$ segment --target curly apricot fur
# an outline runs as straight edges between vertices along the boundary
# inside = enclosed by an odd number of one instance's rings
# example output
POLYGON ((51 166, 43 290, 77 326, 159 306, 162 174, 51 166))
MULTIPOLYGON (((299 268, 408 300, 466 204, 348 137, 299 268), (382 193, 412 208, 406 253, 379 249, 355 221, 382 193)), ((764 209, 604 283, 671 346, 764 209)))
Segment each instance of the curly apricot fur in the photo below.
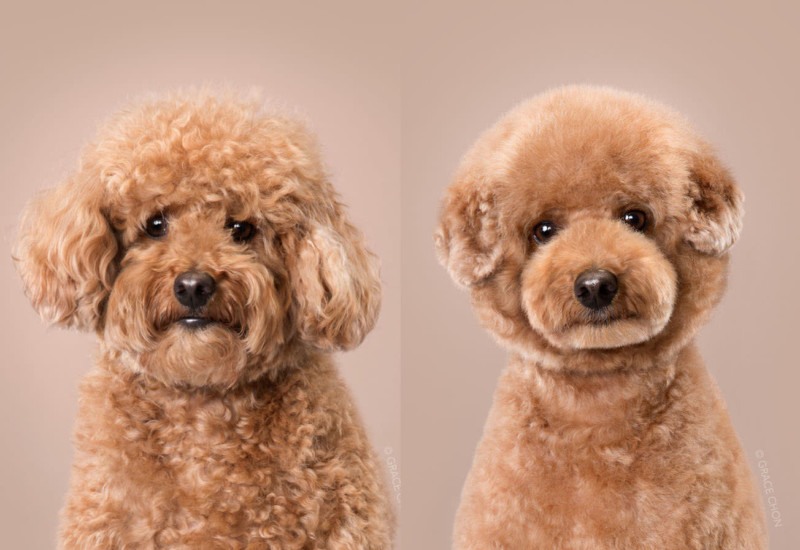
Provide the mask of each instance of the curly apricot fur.
POLYGON ((96 331, 100 344, 96 367, 82 382, 71 487, 62 516, 60 548, 383 549, 391 546, 394 520, 381 473, 349 395, 327 353, 356 347, 373 327, 381 304, 377 259, 367 250, 362 234, 350 224, 321 163, 315 140, 301 123, 262 111, 256 102, 242 101, 232 94, 190 91, 144 101, 121 112, 105 124, 83 155, 76 173, 65 183, 37 198, 27 210, 15 251, 18 268, 34 308, 50 323, 96 331), (176 276, 190 270, 204 271, 216 281, 215 291, 201 312, 212 324, 194 331, 176 323, 188 313, 172 291, 176 276), (230 219, 253 223, 256 233, 247 243, 234 240, 227 225, 230 219), (161 213, 167 221, 167 233, 155 239, 144 232, 146 219, 161 213))

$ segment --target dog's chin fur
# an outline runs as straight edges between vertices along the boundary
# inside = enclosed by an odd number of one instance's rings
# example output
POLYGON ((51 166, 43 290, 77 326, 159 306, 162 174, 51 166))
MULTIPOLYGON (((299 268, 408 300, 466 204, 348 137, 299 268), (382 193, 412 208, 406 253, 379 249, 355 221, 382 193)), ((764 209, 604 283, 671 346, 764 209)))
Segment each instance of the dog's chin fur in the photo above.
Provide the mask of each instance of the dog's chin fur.
POLYGON ((609 321, 601 326, 590 323, 570 326, 562 331, 543 333, 544 337, 554 346, 563 349, 608 349, 619 348, 644 342, 652 338, 666 326, 666 322, 654 323, 650 320, 634 319, 621 319, 609 321))
POLYGON ((236 332, 222 325, 215 323, 201 329, 189 329, 173 324, 165 331, 152 350, 140 353, 133 357, 133 369, 147 374, 168 385, 207 386, 227 388, 234 386, 242 377, 248 363, 248 358, 245 344, 236 332))

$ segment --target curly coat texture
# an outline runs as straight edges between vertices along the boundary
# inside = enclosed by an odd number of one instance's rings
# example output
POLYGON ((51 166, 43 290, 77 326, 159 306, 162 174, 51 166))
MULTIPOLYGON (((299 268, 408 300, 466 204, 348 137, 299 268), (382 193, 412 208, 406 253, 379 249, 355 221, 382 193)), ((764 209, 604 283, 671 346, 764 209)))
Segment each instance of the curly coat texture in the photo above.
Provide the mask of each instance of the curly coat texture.
POLYGON ((381 473, 350 397, 327 354, 357 346, 374 325, 381 304, 377 261, 366 248, 363 237, 348 221, 323 168, 314 138, 299 122, 262 112, 257 103, 204 91, 179 93, 139 103, 111 119, 84 153, 77 171, 63 184, 37 198, 28 208, 14 253, 32 306, 51 324, 96 331, 100 343, 96 367, 82 382, 71 487, 62 516, 60 547, 66 549, 200 548, 205 549, 389 549, 394 521, 381 473), (179 302, 173 287, 179 274, 193 271, 206 272, 217 284, 209 302, 195 312, 179 302), (256 231, 249 241, 232 239, 230 220, 251 222, 256 231), (156 238, 146 233, 146 223, 155 216, 164 216, 167 233, 156 238), (190 329, 179 321, 190 313, 211 321, 205 328, 190 329))
POLYGON ((469 290, 479 320, 511 354, 495 394, 494 402, 463 491, 454 534, 456 549, 766 549, 766 527, 755 485, 721 396, 691 341, 725 290, 727 251, 740 232, 743 198, 729 173, 684 119, 660 105, 634 95, 605 88, 567 87, 543 94, 510 111, 470 149, 445 197, 435 241, 439 258, 459 285, 469 290), (619 289, 610 304, 598 312, 580 304, 574 286, 578 276, 590 269, 604 269, 616 275, 619 289), (646 214, 647 225, 639 232, 621 219, 633 210, 646 214), (558 230, 548 241, 533 238, 534 227, 545 221, 558 230))

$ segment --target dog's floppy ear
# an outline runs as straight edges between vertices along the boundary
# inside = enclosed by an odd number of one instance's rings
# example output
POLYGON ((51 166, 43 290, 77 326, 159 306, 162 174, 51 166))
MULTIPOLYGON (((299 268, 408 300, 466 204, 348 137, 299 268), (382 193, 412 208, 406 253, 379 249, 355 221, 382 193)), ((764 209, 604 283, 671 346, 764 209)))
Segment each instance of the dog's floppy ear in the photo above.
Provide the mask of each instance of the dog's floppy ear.
POLYGON ((743 207, 744 198, 730 173, 717 158, 709 145, 701 144, 689 154, 689 196, 692 202, 688 216, 689 227, 684 239, 696 250, 709 255, 720 255, 726 252, 738 238, 742 227, 743 207))
POLYGON ((96 329, 102 316, 105 302, 116 272, 117 241, 102 209, 103 191, 99 181, 84 168, 60 186, 45 192, 29 204, 23 216, 23 221, 14 249, 13 255, 27 295, 36 311, 48 323, 85 330, 96 329))
POLYGON ((500 245, 500 226, 494 196, 488 185, 483 182, 476 176, 467 172, 454 183, 448 190, 441 207, 439 225, 434 236, 434 240, 438 259, 447 270, 456 283, 467 288, 480 283, 492 276, 502 261, 502 249, 500 245))
POLYGON ((367 249, 363 235, 347 220, 341 204, 333 200, 320 199, 318 206, 325 205, 319 219, 312 218, 295 248, 294 268, 290 270, 298 313, 299 331, 303 340, 321 349, 330 351, 352 349, 360 343, 376 323, 381 301, 381 288, 377 258, 367 249))

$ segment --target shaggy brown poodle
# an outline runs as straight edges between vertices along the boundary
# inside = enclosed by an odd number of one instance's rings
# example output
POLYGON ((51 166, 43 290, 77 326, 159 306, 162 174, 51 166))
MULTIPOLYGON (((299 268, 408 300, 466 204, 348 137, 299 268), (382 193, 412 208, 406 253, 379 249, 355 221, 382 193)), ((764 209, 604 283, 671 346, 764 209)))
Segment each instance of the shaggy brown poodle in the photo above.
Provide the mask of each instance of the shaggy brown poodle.
POLYGON ((37 199, 28 209, 15 253, 28 297, 43 318, 57 325, 95 331, 99 341, 96 366, 82 382, 71 487, 62 516, 59 547, 67 549, 384 549, 391 546, 393 519, 382 477, 354 405, 331 360, 329 352, 356 347, 373 327, 379 309, 381 293, 376 260, 365 248, 363 236, 348 221, 321 164, 314 140, 300 123, 261 112, 257 104, 204 92, 187 92, 145 102, 114 117, 85 152, 77 171, 68 181, 37 199))
POLYGON ((766 549, 766 528, 754 481, 717 387, 706 370, 692 340, 725 290, 727 251, 740 233, 743 200, 729 173, 683 118, 641 97, 603 88, 569 87, 539 96, 508 113, 472 147, 447 193, 435 239, 440 259, 457 283, 468 289, 479 320, 512 355, 496 392, 493 406, 464 489, 455 527, 456 549, 766 549))

